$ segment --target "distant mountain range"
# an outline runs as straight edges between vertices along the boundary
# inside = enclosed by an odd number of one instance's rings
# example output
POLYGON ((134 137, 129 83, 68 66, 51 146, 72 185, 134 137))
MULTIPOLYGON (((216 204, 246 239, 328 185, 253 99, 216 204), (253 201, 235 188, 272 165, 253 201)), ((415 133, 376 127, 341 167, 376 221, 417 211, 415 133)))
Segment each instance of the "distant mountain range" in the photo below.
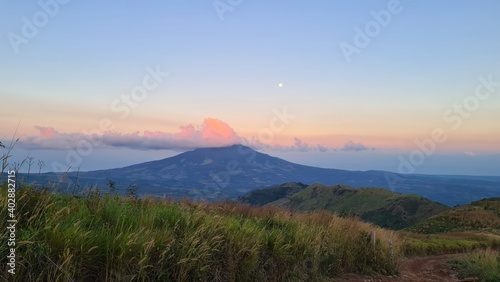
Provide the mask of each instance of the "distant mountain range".
POLYGON ((309 211, 324 210, 333 212, 340 216, 358 216, 364 221, 373 223, 385 228, 399 230, 416 224, 432 216, 448 211, 450 207, 429 200, 418 195, 396 193, 380 188, 353 188, 343 185, 326 186, 319 184, 307 185, 300 183, 286 183, 275 187, 254 190, 239 198, 239 202, 262 206, 269 205, 279 206, 288 209, 292 213, 298 211, 309 211))
POLYGON ((234 199, 256 189, 291 182, 300 182, 310 184, 319 183, 327 185, 343 184, 353 187, 374 187, 385 188, 395 192, 417 194, 438 202, 451 206, 464 204, 484 198, 500 196, 500 177, 488 176, 451 176, 437 175, 399 174, 383 171, 355 171, 321 168, 297 164, 259 152, 242 145, 234 145, 229 147, 196 149, 168 158, 120 168, 84 172, 56 173, 44 173, 37 181, 45 184, 50 183, 63 187, 74 188, 95 185, 105 189, 109 181, 113 181, 119 192, 123 194, 130 185, 137 185, 139 194, 146 194, 179 198, 186 197, 194 199, 234 199))

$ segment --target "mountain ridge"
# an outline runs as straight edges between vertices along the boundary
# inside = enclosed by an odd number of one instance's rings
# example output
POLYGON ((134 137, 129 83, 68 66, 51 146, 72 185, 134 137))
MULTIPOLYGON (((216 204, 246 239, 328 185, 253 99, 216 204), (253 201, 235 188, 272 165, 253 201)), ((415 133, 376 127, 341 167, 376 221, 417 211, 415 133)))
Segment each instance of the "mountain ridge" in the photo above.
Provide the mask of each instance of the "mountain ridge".
POLYGON ((129 185, 138 185, 140 193, 161 196, 169 196, 177 198, 188 197, 194 199, 204 199, 213 200, 234 199, 256 189, 289 182, 320 183, 327 185, 342 184, 357 188, 362 187, 378 187, 401 193, 413 193, 450 206, 467 203, 478 199, 499 196, 500 190, 500 178, 490 177, 445 176, 439 175, 407 175, 375 170, 363 171, 353 171, 330 168, 321 168, 294 163, 252 149, 243 145, 233 145, 228 147, 200 148, 185 152, 168 158, 136 164, 119 168, 82 172, 56 173, 45 173, 41 178, 43 183, 58 183, 63 186, 82 186, 95 185, 105 188, 110 180, 115 182, 119 192, 123 193, 129 185))

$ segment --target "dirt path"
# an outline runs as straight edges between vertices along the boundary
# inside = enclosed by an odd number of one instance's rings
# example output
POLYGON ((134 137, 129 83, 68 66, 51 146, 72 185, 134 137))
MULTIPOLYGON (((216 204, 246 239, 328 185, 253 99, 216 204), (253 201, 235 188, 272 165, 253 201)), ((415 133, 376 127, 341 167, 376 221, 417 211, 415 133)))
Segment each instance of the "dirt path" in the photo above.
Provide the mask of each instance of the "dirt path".
POLYGON ((470 281, 475 281, 473 280, 461 280, 457 278, 457 273, 448 267, 446 263, 451 259, 465 256, 462 254, 432 256, 409 258, 405 259, 400 262, 400 274, 396 277, 389 277, 381 276, 371 277, 356 275, 349 275, 334 281, 373 282, 397 282, 404 281, 427 282, 470 281))

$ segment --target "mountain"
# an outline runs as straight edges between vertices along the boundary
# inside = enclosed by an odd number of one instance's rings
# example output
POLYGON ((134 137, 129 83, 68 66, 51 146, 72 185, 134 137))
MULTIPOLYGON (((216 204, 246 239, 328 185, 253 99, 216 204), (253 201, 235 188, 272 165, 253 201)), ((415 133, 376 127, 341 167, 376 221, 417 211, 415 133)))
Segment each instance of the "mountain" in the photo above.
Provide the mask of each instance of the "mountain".
POLYGON ((409 231, 419 233, 430 234, 452 232, 474 231, 477 232, 488 232, 500 235, 500 197, 495 198, 488 198, 473 202, 469 204, 457 207, 443 213, 434 216, 418 224, 407 229, 409 231))
POLYGON ((277 205, 291 210, 306 211, 325 210, 333 212, 342 216, 353 215, 358 215, 365 221, 373 223, 385 228, 396 229, 401 229, 415 224, 434 215, 441 213, 450 209, 446 206, 429 200, 417 195, 395 193, 385 189, 377 188, 354 188, 343 185, 328 186, 317 184, 306 186, 301 183, 287 183, 266 189, 260 189, 250 192, 239 199, 241 202, 256 205, 277 205))
POLYGON ((329 185, 342 184, 354 187, 377 187, 389 189, 394 192, 418 194, 433 200, 450 206, 468 203, 482 198, 500 196, 500 177, 420 175, 415 174, 407 175, 381 171, 353 171, 313 167, 298 164, 264 154, 242 145, 234 145, 229 147, 196 149, 168 158, 114 169, 80 172, 42 174, 38 182, 57 183, 59 187, 67 187, 71 189, 91 185, 106 187, 108 180, 114 181, 119 192, 124 193, 129 185, 137 185, 140 194, 164 195, 179 198, 184 197, 210 199, 233 199, 255 189, 290 182, 300 182, 309 184, 318 183, 329 185))

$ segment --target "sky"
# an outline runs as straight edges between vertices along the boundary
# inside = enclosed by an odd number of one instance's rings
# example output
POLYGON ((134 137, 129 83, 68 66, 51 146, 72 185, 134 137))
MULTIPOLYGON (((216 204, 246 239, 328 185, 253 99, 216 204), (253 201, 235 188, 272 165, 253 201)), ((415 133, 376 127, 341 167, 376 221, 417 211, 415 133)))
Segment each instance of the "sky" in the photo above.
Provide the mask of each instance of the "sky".
POLYGON ((194 148, 245 144, 265 153, 306 165, 353 170, 385 170, 403 173, 500 175, 500 1, 310 1, 217 0, 211 1, 89 1, 61 0, 15 1, 0 0, 0 141, 8 147, 17 139, 11 152, 10 163, 20 162, 28 156, 35 158, 32 170, 53 171, 106 169, 169 157, 194 148), (38 159, 45 165, 37 167, 38 159))

